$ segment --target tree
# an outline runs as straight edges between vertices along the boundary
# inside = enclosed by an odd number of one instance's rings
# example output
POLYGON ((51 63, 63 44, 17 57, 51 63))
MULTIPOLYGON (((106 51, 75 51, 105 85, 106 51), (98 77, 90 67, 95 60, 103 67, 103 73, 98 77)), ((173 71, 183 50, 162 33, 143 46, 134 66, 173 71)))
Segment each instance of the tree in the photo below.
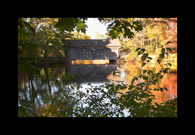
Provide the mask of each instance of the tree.
POLYGON ((131 18, 99 18, 99 21, 103 23, 111 23, 109 24, 107 29, 110 37, 114 39, 115 38, 119 38, 123 37, 125 38, 127 37, 131 39, 135 36, 134 35, 133 30, 138 31, 138 32, 142 30, 143 29, 141 23, 139 21, 135 20, 134 20, 131 18))
POLYGON ((97 32, 95 32, 95 39, 103 39, 104 35, 100 34, 97 32))
POLYGON ((84 33, 86 32, 87 24, 86 26, 85 21, 88 19, 84 18, 59 18, 59 19, 55 26, 57 28, 61 31, 59 32, 70 32, 74 31, 75 28, 78 32, 80 32, 80 31, 84 33))
POLYGON ((75 31, 70 34, 74 35, 70 38, 68 39, 90 39, 90 36, 83 33, 82 33, 75 31))
MULTIPOLYGON (((71 38, 73 35, 70 33, 75 30, 79 32, 85 32, 85 28, 87 27, 84 23, 86 19, 78 18, 26 18, 18 18, 18 48, 19 54, 18 52, 19 62, 21 57, 26 58, 38 59, 38 57, 42 56, 47 57, 54 56, 59 56, 64 55, 63 53, 66 48, 64 48, 62 39, 71 38), (34 50, 31 49, 33 48, 34 50)), ((90 38, 87 36, 83 38, 90 38)))

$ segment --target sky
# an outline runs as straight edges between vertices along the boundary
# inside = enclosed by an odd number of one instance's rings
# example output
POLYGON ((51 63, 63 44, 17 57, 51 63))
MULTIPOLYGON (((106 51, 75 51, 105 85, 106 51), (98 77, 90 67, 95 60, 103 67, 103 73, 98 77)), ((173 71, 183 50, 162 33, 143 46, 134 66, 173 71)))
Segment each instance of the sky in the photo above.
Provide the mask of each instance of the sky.
POLYGON ((108 23, 107 25, 100 23, 98 19, 96 18, 88 18, 86 22, 86 24, 88 27, 86 30, 86 35, 88 35, 92 38, 90 39, 95 39, 95 32, 98 32, 98 34, 104 35, 104 39, 105 38, 105 34, 107 30, 107 27, 108 23))

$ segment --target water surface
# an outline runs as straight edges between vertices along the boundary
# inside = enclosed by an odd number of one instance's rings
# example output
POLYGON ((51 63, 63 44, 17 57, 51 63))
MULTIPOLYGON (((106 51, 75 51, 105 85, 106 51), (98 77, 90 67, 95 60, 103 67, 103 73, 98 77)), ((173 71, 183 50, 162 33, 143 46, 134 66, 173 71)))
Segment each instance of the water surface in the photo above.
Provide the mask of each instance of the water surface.
MULTIPOLYGON (((128 86, 131 82, 132 78, 140 73, 141 69, 134 63, 127 62, 122 64, 116 64, 84 65, 57 65, 49 67, 42 67, 38 68, 39 74, 29 74, 26 72, 18 71, 18 102, 19 107, 22 105, 26 107, 31 114, 37 116, 44 116, 44 110, 50 109, 52 111, 51 103, 52 104, 56 103, 58 109, 52 109, 58 114, 60 114, 55 116, 68 117, 75 117, 80 116, 76 112, 77 107, 90 106, 84 101, 91 93, 89 91, 91 87, 100 87, 106 83, 112 83, 116 84, 122 82, 128 86), (63 78, 66 73, 75 77, 71 79, 72 87, 68 87, 68 85, 63 83, 63 78), (82 91, 88 96, 81 98, 77 98, 82 96, 77 94, 77 86, 81 86, 78 89, 82 91), (69 96, 66 101, 60 102, 63 94, 69 96), (69 108, 75 113, 70 115, 68 112, 71 111, 66 109, 69 108), (118 71, 114 76, 113 71, 118 71), (64 93, 63 89, 69 89, 64 93), (76 102, 75 101, 76 99, 81 100, 76 102), (67 108, 63 107, 69 105, 67 108)), ((167 87, 170 91, 152 91, 156 98, 153 102, 164 103, 169 100, 174 99, 177 95, 177 69, 173 70, 163 77, 162 81, 158 85, 162 87, 167 87)), ((109 112, 109 111, 117 114, 118 109, 116 105, 111 105, 105 108, 105 107, 110 101, 115 99, 115 97, 112 97, 108 100, 104 99, 104 108, 103 108, 96 106, 95 110, 101 112, 105 111, 109 112)), ((124 109, 125 116, 130 115, 124 109)), ((22 109, 26 112, 25 108, 20 108, 20 113, 22 109)), ((95 104, 91 100, 89 104, 95 104)), ((54 116, 52 114, 47 114, 47 116, 54 116)), ((94 98, 101 98, 101 95, 94 98)), ((113 117, 118 116, 110 114, 113 117)))

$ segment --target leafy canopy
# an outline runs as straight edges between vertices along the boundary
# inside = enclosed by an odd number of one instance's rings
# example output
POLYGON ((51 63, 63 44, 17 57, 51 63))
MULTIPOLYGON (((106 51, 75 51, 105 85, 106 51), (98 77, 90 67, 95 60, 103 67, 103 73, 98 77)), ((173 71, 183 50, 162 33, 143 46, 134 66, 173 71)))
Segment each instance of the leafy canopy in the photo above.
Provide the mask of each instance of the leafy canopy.
POLYGON ((111 23, 108 26, 107 30, 108 30, 109 35, 112 39, 119 38, 122 36, 125 38, 127 37, 131 39, 134 37, 134 32, 132 31, 136 31, 138 32, 142 31, 143 28, 140 22, 136 20, 134 20, 130 18, 99 18, 99 21, 103 23, 111 23))
POLYGON ((59 18, 58 21, 55 26, 57 28, 62 32, 67 31, 67 32, 71 32, 74 31, 75 28, 79 33, 80 31, 84 33, 86 32, 87 25, 85 23, 86 19, 84 17, 83 19, 77 18, 59 18))

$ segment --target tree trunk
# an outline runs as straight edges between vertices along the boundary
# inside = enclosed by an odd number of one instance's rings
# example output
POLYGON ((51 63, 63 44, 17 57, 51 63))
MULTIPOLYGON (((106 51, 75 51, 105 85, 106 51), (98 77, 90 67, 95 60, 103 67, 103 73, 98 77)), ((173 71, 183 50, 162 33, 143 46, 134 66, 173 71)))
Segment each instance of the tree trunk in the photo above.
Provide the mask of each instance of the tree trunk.
POLYGON ((45 72, 46 76, 46 80, 48 85, 49 91, 49 96, 51 100, 52 98, 52 94, 51 87, 49 81, 49 79, 48 70, 44 67, 45 72))

